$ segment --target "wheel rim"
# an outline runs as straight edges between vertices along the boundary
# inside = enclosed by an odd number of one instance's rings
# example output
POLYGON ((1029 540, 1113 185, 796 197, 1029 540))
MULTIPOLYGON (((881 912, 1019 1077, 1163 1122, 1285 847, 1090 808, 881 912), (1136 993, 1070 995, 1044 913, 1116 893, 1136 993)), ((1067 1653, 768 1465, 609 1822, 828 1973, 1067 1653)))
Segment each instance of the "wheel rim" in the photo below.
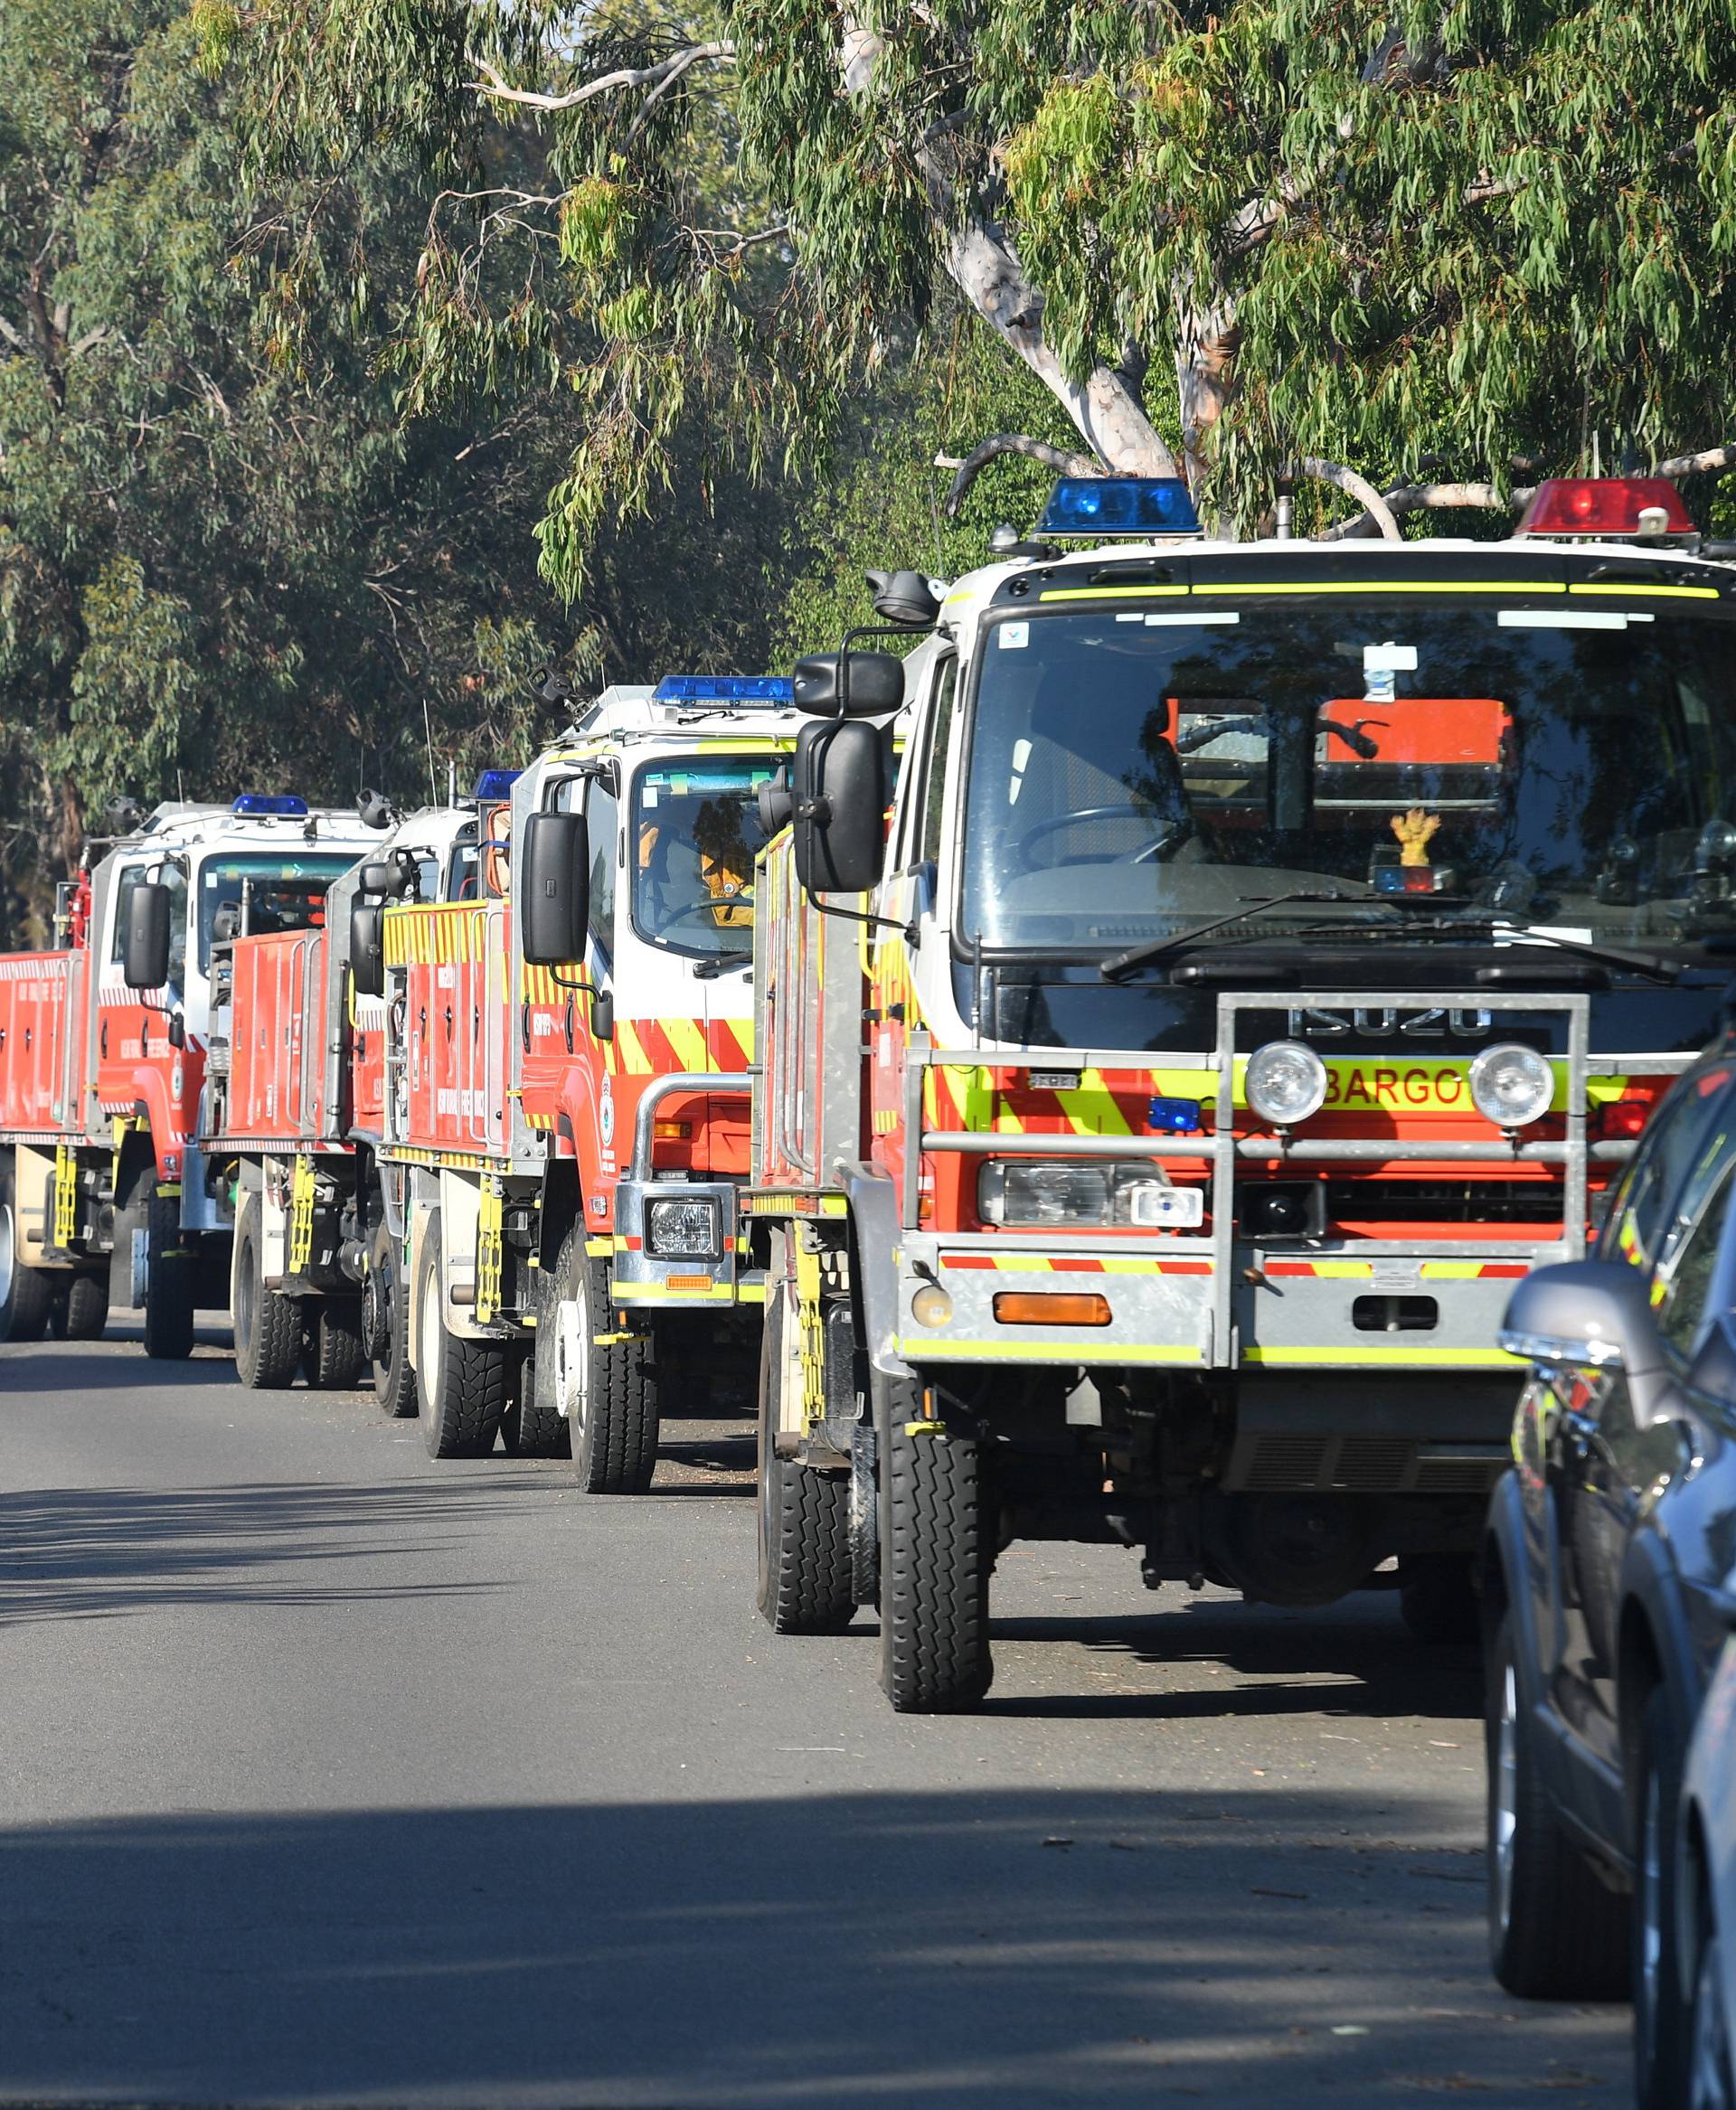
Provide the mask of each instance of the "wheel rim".
POLYGON ((1504 1935, 1510 1923, 1517 1824, 1517 1700, 1515 1668, 1510 1662, 1503 1669, 1495 1762, 1491 1774, 1493 1868, 1496 1923, 1504 1935))
POLYGON ((1656 1766, 1647 1768, 1645 1779, 1638 1876, 1639 1961, 1637 2030, 1641 2057, 1647 2067, 1652 2063, 1663 1954, 1663 1928, 1660 1921, 1663 1815, 1661 1788, 1656 1766))
POLYGON ((1691 2110, 1731 2110, 1729 2039, 1722 1996, 1718 1941, 1714 1936, 1704 1944, 1695 1990, 1689 2101, 1691 2110))
POLYGON ((439 1256, 426 1267, 421 1303, 422 1377, 430 1414, 439 1418, 444 1375, 444 1357, 441 1351, 442 1317, 439 1256))
POLYGON ((586 1286, 581 1274, 577 1297, 561 1300, 557 1308, 555 1333, 555 1400, 557 1411, 582 1435, 587 1417, 590 1367, 590 1331, 586 1286))
POLYGON ((11 1301, 15 1261, 13 1209, 10 1201, 0 1201, 0 1308, 7 1305, 11 1301))

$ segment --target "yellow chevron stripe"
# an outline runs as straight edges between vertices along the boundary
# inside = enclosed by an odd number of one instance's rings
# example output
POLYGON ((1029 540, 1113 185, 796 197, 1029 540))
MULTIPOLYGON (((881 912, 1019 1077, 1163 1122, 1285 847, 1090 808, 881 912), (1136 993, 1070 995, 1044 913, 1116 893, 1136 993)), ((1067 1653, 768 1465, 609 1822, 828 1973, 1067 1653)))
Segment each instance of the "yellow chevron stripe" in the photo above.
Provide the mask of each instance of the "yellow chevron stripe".
POLYGON ((665 1032, 675 1050, 682 1069, 693 1072, 702 1072, 711 1066, 710 1053, 699 1023, 693 1020, 671 1018, 662 1022, 665 1032))
POLYGON ((616 1041, 620 1050, 622 1070, 628 1075, 650 1075, 655 1067, 648 1056, 631 1021, 617 1021, 616 1041))

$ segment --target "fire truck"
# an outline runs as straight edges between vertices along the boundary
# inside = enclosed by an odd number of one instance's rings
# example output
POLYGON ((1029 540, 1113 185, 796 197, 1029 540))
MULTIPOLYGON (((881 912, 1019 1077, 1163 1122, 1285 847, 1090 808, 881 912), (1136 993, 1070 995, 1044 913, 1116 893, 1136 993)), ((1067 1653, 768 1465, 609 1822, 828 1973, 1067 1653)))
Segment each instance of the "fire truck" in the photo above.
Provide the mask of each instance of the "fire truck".
POLYGON ((425 1442, 433 1456, 473 1455, 489 1448, 504 1422, 523 1453, 569 1453, 579 1485, 596 1493, 643 1492, 655 1470, 663 1397, 748 1404, 759 1288, 738 1267, 737 1192, 748 1168, 754 858, 765 841, 758 794, 792 748, 797 724, 788 678, 669 676, 656 686, 612 686, 519 777, 482 850, 482 887, 476 901, 409 903, 387 891, 363 900, 354 952, 358 986, 384 1002, 389 1016, 379 1163, 425 1442))
POLYGON ((120 835, 59 891, 55 950, 0 957, 0 1339, 36 1339, 51 1325, 78 1339, 100 1335, 112 1301, 143 1310, 146 1352, 165 1359, 191 1353, 196 1310, 226 1305, 230 1226, 199 1127, 211 1004, 212 956, 221 932, 239 917, 259 930, 304 931, 322 922, 326 888, 353 862, 365 836, 357 821, 285 795, 243 794, 230 807, 167 802, 146 815, 130 801, 118 802, 120 835))
POLYGON ((1715 1026, 1736 952, 1736 573, 1702 545, 1673 485, 1648 479, 1546 483, 1505 541, 1208 541, 1179 482, 1063 479, 1032 540, 997 530, 991 563, 954 584, 877 574, 880 621, 928 633, 907 656, 858 648, 800 663, 793 688, 805 724, 760 880, 755 1025, 762 1071, 743 1218, 768 1288, 761 1376, 759 1605, 779 1632, 832 1632, 878 1603, 883 1686, 900 1710, 967 1708, 990 1683, 988 1583, 998 1551, 1017 1537, 1125 1544, 1149 1587, 1223 1585, 1271 1605, 1316 1606, 1365 1587, 1397 1587, 1412 1633, 1437 1640, 1475 1630, 1473 1555, 1486 1493, 1504 1461, 1519 1369, 1495 1344, 1511 1282, 1540 1260, 1577 1255, 1654 1102, 1715 1026), (910 731, 894 787, 884 729, 898 712, 910 731))
POLYGON ((233 1229, 230 1295, 238 1376, 249 1389, 282 1389, 301 1371, 313 1385, 346 1389, 372 1361, 376 1401, 390 1417, 416 1413, 415 1380, 407 1356, 403 1304, 379 1170, 388 1038, 393 1024, 382 996, 358 993, 351 969, 354 929, 377 944, 373 910, 355 912, 368 893, 432 904, 476 900, 483 881, 480 841, 489 813, 501 811, 515 771, 485 770, 469 801, 397 817, 378 795, 363 794, 363 820, 386 831, 330 885, 325 918, 316 928, 250 929, 244 908, 219 924, 212 948, 212 1031, 202 1123, 222 1213, 233 1229))

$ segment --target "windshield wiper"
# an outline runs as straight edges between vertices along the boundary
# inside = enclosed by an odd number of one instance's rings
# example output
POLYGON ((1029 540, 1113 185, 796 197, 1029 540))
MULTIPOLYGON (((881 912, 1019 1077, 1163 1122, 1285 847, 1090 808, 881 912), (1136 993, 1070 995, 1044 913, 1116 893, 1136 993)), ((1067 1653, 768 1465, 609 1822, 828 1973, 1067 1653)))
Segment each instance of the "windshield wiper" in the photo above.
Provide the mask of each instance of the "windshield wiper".
POLYGON ((694 968, 695 978, 716 978, 719 975, 750 964, 752 957, 751 950, 735 950, 709 956, 694 968))
POLYGON ((1605 966, 1618 967, 1649 976, 1665 985, 1674 985, 1680 980, 1682 966, 1667 962, 1656 954, 1637 952, 1625 947, 1566 937, 1552 931, 1535 929, 1503 918, 1486 927, 1495 931, 1549 946, 1605 966))
POLYGON ((1337 892, 1298 890, 1275 896, 1246 899, 1242 906, 1232 912, 1111 956, 1099 963, 1099 972, 1105 979, 1116 981, 1203 938, 1231 927, 1267 909, 1288 903, 1324 903, 1343 904, 1363 899, 1337 892))

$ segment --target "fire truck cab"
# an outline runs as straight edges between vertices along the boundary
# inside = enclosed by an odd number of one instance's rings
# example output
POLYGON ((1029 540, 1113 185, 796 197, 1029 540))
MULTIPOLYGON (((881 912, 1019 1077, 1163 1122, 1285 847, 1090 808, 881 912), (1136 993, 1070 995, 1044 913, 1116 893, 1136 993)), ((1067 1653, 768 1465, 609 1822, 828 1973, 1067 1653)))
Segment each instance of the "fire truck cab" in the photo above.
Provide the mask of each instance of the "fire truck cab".
POLYGON ((1714 1027, 1736 928, 1736 572, 1705 559, 1669 485, 1576 509, 1572 488, 1547 486, 1508 541, 1207 541, 1181 485, 1103 478, 1060 485, 1032 543, 999 535, 1000 558, 913 609, 931 633, 903 662, 863 652, 801 664, 794 692, 814 712, 794 769, 792 821, 762 872, 758 1031, 763 1072, 746 1219, 769 1278, 761 1423, 760 1608, 780 1631, 833 1631, 863 1601, 880 1604, 883 1683, 901 1710, 969 1706, 989 1684, 989 1571, 1014 1537, 1118 1541, 1139 1555, 1147 1586, 1225 1584, 1253 1600, 1306 1606, 1392 1584, 1420 1637, 1464 1634, 1476 1616, 1471 1566, 1486 1493, 1504 1463, 1519 1369, 1495 1342, 1511 1283, 1538 1260, 1576 1255, 1652 1104, 1714 1027), (882 846, 884 743, 859 718, 898 696, 911 722, 882 846))
POLYGON ((67 949, 0 962, 0 1145, 12 1154, 0 1206, 0 1298, 13 1338, 41 1331, 63 1305, 67 1329, 89 1336, 101 1332, 110 1300, 144 1310, 145 1348, 154 1357, 184 1357, 192 1349, 195 1310, 225 1306, 230 1223, 205 1154, 201 1123, 214 951, 231 919, 246 917, 255 929, 305 931, 323 924, 326 889, 354 860, 366 835, 354 816, 314 808, 290 795, 244 794, 228 806, 165 802, 147 815, 127 815, 127 830, 68 892, 67 949))
POLYGON ((765 838, 757 793, 788 753, 797 726, 787 678, 670 676, 656 686, 610 687, 520 777, 484 854, 482 898, 475 906, 383 908, 384 994, 402 1025, 389 1064, 381 1156, 409 1302, 410 1344, 426 1442, 434 1455, 475 1455, 503 1424, 521 1452, 571 1455, 578 1483, 590 1492, 642 1492, 654 1471, 664 1396, 747 1404, 758 1288, 738 1267, 735 1196, 748 1167, 754 859, 765 838))

